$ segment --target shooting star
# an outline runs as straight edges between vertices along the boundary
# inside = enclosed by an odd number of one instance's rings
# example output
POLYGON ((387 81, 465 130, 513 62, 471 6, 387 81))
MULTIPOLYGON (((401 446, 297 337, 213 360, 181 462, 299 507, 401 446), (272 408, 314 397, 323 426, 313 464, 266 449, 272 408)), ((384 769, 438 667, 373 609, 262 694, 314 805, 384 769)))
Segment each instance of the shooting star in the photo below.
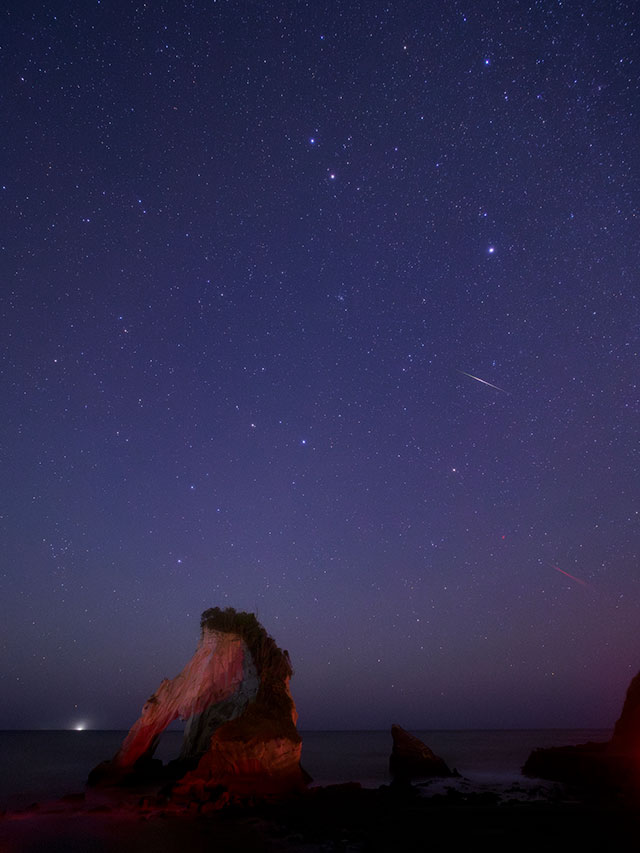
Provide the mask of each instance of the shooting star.
POLYGON ((464 371, 458 369, 457 373, 458 372, 481 383, 493 388, 504 393, 509 393, 504 389, 485 380, 464 371))
POLYGON ((578 578, 572 575, 553 564, 550 564, 555 570, 575 581, 579 584, 589 588, 592 588, 590 584, 585 581, 578 578))

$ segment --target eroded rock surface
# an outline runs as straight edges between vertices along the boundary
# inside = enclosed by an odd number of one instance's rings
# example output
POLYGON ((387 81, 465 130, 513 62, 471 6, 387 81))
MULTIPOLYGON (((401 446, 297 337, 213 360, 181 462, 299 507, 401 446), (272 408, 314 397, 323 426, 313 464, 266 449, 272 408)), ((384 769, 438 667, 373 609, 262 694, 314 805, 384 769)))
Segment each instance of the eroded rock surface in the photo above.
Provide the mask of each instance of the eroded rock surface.
POLYGON ((454 771, 451 771, 442 758, 438 756, 422 741, 399 726, 394 724, 391 729, 393 740, 393 746, 390 758, 390 770, 395 779, 406 780, 421 777, 445 777, 457 775, 454 771))
POLYGON ((306 787, 308 778, 300 766, 301 740, 296 728, 297 715, 289 687, 292 670, 287 652, 280 649, 252 614, 214 608, 203 612, 201 620, 202 635, 195 654, 179 675, 170 680, 165 680, 145 704, 140 717, 131 729, 115 757, 90 773, 89 784, 130 784, 170 775, 175 780, 170 795, 175 801, 224 802, 237 798, 286 793, 306 787), (161 764, 152 759, 161 733, 175 719, 187 720, 180 756, 168 775, 161 764))

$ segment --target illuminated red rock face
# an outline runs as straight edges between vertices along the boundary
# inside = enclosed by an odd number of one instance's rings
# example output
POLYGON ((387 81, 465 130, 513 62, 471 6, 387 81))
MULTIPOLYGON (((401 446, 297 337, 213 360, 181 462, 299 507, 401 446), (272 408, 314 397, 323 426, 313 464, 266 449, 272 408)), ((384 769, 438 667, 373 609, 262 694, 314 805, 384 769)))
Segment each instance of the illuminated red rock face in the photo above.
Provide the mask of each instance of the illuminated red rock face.
MULTIPOLYGON (((225 789, 224 801, 284 794, 305 788, 308 778, 300 765, 302 742, 286 736, 276 737, 263 737, 259 731, 245 740, 241 728, 235 733, 223 725, 212 737, 210 747, 202 757, 195 769, 184 776, 173 789, 172 798, 179 801, 208 801, 219 786, 225 789)), ((242 717, 237 721, 242 724, 242 717)))
POLYGON ((170 680, 165 679, 157 690, 144 705, 141 716, 131 729, 113 762, 120 767, 132 767, 141 757, 151 757, 161 734, 171 722, 177 719, 188 720, 180 758, 192 758, 209 746, 195 733, 202 728, 203 715, 221 702, 226 704, 219 712, 223 722, 240 715, 250 700, 255 698, 258 688, 258 679, 249 650, 240 636, 204 629, 201 638, 193 657, 178 676, 170 680))
POLYGON ((220 805, 234 799, 287 793, 304 787, 309 779, 300 766, 302 741, 296 729, 297 713, 288 687, 292 671, 287 652, 280 650, 252 614, 214 608, 203 613, 201 621, 202 635, 195 654, 180 674, 171 680, 165 680, 145 704, 140 717, 131 729, 113 760, 98 766, 89 777, 90 784, 117 784, 148 771, 160 735, 172 721, 179 718, 187 720, 180 759, 183 776, 173 786, 172 799, 179 801, 219 801, 220 805))

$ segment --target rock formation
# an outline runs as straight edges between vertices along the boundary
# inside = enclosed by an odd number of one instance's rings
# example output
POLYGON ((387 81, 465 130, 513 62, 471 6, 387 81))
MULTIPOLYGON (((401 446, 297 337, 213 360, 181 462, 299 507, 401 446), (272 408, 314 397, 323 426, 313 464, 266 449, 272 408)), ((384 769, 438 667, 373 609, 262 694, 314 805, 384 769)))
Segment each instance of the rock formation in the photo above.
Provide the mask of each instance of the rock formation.
POLYGON ((405 781, 420 777, 446 777, 458 775, 455 771, 451 771, 442 758, 435 755, 431 749, 420 740, 399 726, 394 724, 391 728, 393 746, 390 758, 390 770, 394 779, 405 781))
POLYGON ((640 671, 632 680, 627 691, 621 715, 616 723, 610 745, 612 752, 633 755, 640 763, 640 671))
POLYGON ((588 743, 572 746, 535 749, 528 758, 522 770, 524 775, 564 782, 578 786, 625 793, 640 793, 640 672, 632 680, 628 688, 621 715, 616 723, 611 741, 598 743, 588 743))
POLYGON ((195 653, 181 673, 172 680, 165 680, 145 704, 140 717, 131 729, 115 757, 95 768, 89 778, 89 784, 130 784, 163 774, 162 764, 152 759, 161 733, 176 718, 187 720, 181 753, 169 773, 175 781, 171 793, 172 800, 208 802, 286 793, 306 787, 308 777, 300 766, 301 740, 296 728, 297 714, 288 686, 292 671, 287 651, 281 651, 252 614, 214 608, 203 612, 201 619, 201 638, 195 653))

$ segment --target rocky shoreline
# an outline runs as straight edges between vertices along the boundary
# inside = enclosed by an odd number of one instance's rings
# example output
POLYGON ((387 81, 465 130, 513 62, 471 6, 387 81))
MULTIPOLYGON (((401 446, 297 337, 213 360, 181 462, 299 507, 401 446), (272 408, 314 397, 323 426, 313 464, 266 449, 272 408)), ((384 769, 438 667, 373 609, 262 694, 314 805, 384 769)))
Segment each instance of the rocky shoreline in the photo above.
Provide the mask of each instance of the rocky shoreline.
POLYGON ((541 844, 548 850, 611 849, 636 837, 640 826, 639 811, 623 799, 612 797, 596 801, 562 785, 538 786, 525 790, 519 785, 500 791, 474 789, 473 784, 463 778, 421 785, 397 784, 368 790, 356 783, 314 788, 278 801, 238 804, 215 810, 201 803, 181 806, 158 799, 152 792, 131 791, 125 796, 91 791, 9 814, 0 819, 0 849, 5 853, 40 851, 95 850, 104 853, 148 850, 170 853, 181 851, 280 851, 287 853, 326 851, 423 851, 462 849, 461 845, 490 840, 493 849, 538 850, 541 844))
POLYGON ((146 704, 118 753, 92 771, 86 791, 2 815, 0 819, 0 852, 7 853, 90 851, 94 853, 225 851, 265 851, 289 853, 324 851, 454 851, 479 842, 490 844, 492 850, 545 851, 628 849, 640 830, 640 769, 637 762, 640 746, 640 673, 633 679, 610 742, 534 750, 522 769, 533 781, 506 785, 483 785, 462 776, 420 740, 397 725, 392 726, 391 784, 369 789, 355 783, 314 787, 300 765, 301 739, 296 729, 297 713, 288 687, 292 671, 287 652, 279 649, 252 614, 212 609, 202 614, 202 636, 193 658, 176 678, 164 681, 146 704), (153 756, 159 734, 177 716, 188 720, 180 759, 165 766, 153 756))

